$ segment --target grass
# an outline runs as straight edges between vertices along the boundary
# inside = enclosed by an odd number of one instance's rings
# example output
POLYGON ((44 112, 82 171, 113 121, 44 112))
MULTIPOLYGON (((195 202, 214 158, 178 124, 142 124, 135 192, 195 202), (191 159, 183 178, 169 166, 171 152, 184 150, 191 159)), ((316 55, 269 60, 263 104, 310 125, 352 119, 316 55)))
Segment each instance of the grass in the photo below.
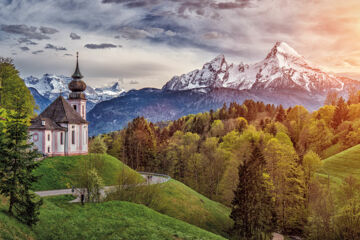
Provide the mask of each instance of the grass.
MULTIPOLYGON (((82 167, 86 161, 94 163, 95 167, 107 186, 112 185, 116 185, 119 174, 123 171, 135 173, 134 171, 117 159, 109 155, 103 154, 90 154, 85 156, 68 156, 50 157, 45 159, 40 163, 40 167, 34 171, 36 176, 41 176, 38 182, 33 185, 33 189, 37 191, 70 188, 72 183, 78 174, 76 170, 82 167)), ((143 179, 139 174, 139 180, 143 180, 143 179)))
POLYGON ((7 212, 7 202, 5 198, 3 198, 0 194, 0 239, 3 240, 7 239, 22 240, 24 239, 29 240, 34 239, 34 234, 30 228, 25 225, 24 225, 14 218, 9 216, 7 212))
MULTIPOLYGON (((40 240, 55 239, 79 240, 80 239, 126 239, 133 240, 192 239, 199 239, 220 240, 224 238, 184 222, 159 213, 142 205, 126 202, 114 201, 96 204, 89 203, 84 205, 67 203, 74 197, 70 196, 57 196, 59 197, 46 198, 40 212, 40 222, 31 230, 27 227, 4 213, 0 211, 0 239, 36 239, 40 240)), ((0 209, 5 208, 4 201, 0 205, 0 209)))
POLYGON ((328 158, 323 161, 323 168, 319 171, 319 175, 325 178, 329 175, 331 181, 337 183, 341 183, 344 178, 351 175, 355 177, 359 178, 360 174, 360 144, 353 147, 343 151, 328 158))
POLYGON ((232 221, 229 217, 231 209, 217 202, 211 200, 200 194, 183 184, 175 180, 171 180, 162 184, 158 195, 156 195, 154 200, 155 204, 151 204, 149 207, 159 212, 197 226, 220 235, 227 236, 226 230, 232 227, 232 221))

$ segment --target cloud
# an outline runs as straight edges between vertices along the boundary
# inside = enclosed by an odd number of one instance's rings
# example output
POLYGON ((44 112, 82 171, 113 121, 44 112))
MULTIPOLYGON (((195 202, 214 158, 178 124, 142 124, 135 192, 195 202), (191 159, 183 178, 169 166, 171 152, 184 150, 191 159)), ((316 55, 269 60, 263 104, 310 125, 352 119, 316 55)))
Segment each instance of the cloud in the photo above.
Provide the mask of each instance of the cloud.
POLYGON ((34 51, 31 53, 35 55, 38 54, 43 53, 45 51, 41 50, 36 50, 38 51, 34 51))
POLYGON ((34 42, 27 38, 19 38, 18 41, 20 44, 23 43, 27 45, 38 45, 38 43, 34 42))
POLYGON ((57 31, 59 30, 52 28, 48 27, 44 27, 42 25, 39 29, 41 33, 46 34, 54 34, 60 31, 57 31))
POLYGON ((28 51, 31 50, 27 47, 21 47, 19 48, 23 51, 28 51))
POLYGON ((45 49, 52 49, 58 51, 65 51, 68 50, 64 47, 55 46, 55 45, 48 43, 45 47, 45 49))
POLYGON ((71 54, 67 53, 65 54, 63 55, 65 56, 74 56, 71 54))
POLYGON ((117 46, 113 44, 107 43, 103 43, 99 44, 87 44, 83 47, 90 49, 102 49, 113 48, 117 48, 117 46))
POLYGON ((129 84, 134 85, 139 84, 139 82, 135 80, 131 80, 129 83, 129 84))
POLYGON ((166 35, 172 37, 176 35, 176 33, 170 30, 167 30, 165 33, 166 35))
POLYGON ((70 32, 70 38, 73 40, 78 40, 82 38, 77 34, 72 32, 71 34, 70 32))
POLYGON ((37 31, 37 28, 33 26, 28 26, 23 24, 21 25, 6 25, 2 24, 0 30, 1 28, 1 31, 11 34, 23 35, 24 36, 28 39, 34 39, 38 40, 49 39, 49 37, 42 33, 37 31))

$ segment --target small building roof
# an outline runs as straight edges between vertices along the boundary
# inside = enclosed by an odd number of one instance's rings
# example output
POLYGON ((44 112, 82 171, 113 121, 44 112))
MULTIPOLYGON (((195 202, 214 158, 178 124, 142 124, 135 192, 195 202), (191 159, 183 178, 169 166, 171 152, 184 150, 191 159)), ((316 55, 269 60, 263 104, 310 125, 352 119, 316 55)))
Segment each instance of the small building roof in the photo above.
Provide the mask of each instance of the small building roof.
POLYGON ((60 96, 52 103, 37 117, 32 121, 31 120, 32 124, 29 129, 40 129, 38 128, 45 129, 47 127, 52 129, 64 128, 59 125, 60 123, 77 124, 87 124, 88 122, 80 116, 78 112, 76 112, 68 102, 61 96, 60 96), (43 118, 46 121, 45 128, 42 126, 42 122, 43 118), (47 122, 50 125, 46 126, 47 122))

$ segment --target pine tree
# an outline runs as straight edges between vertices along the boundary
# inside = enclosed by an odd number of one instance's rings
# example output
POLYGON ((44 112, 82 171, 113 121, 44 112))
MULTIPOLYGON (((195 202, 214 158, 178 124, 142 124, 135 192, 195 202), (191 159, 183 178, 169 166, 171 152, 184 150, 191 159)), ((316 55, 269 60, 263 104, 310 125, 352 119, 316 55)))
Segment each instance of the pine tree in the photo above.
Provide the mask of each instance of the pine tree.
POLYGON ((33 145, 28 143, 28 129, 29 119, 27 113, 19 111, 9 111, 6 121, 1 130, 3 136, 0 142, 0 193, 9 198, 9 207, 8 211, 12 215, 14 214, 17 218, 30 226, 34 224, 38 221, 39 208, 42 203, 42 200, 36 201, 34 193, 30 193, 30 188, 35 181, 39 178, 33 175, 33 171, 39 164, 34 160, 39 157, 38 151, 33 149, 33 145))
POLYGON ((249 159, 244 159, 243 164, 240 164, 238 170, 239 183, 236 190, 234 192, 234 198, 232 202, 232 211, 230 216, 234 221, 234 225, 232 231, 233 234, 236 239, 270 239, 273 228, 274 202, 271 193, 271 184, 269 180, 269 175, 264 172, 265 168, 265 160, 258 146, 255 146, 249 159))
POLYGON ((337 102, 336 107, 331 124, 331 125, 335 130, 343 121, 347 120, 349 111, 344 99, 341 96, 337 102))
POLYGON ((279 108, 278 112, 276 116, 276 121, 281 122, 283 122, 284 121, 286 117, 284 109, 282 105, 280 105, 279 108))

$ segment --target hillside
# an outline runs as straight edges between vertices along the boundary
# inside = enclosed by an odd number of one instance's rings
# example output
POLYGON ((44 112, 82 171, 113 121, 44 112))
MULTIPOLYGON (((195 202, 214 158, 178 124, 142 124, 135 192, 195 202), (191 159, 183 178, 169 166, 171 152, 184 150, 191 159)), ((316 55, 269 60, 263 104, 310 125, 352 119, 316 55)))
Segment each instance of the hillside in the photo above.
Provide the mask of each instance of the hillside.
MULTIPOLYGON (((40 163, 40 167, 36 169, 35 174, 41 177, 38 182, 33 185, 33 189, 37 191, 59 189, 70 188, 73 181, 78 173, 78 169, 85 166, 85 162, 89 163, 93 162, 99 174, 103 178, 105 186, 116 185, 118 176, 123 171, 130 173, 137 174, 136 172, 117 159, 109 155, 103 154, 91 154, 84 156, 80 156, 52 157, 46 158, 40 163)), ((138 174, 139 182, 144 179, 138 174)))
POLYGON ((360 174, 360 144, 350 148, 346 150, 332 156, 324 160, 323 161, 323 168, 320 172, 320 175, 326 177, 328 173, 332 180, 339 183, 346 177, 350 175, 354 176, 359 178, 360 174))
MULTIPOLYGON (((145 239, 224 239, 221 237, 186 223, 156 212, 144 206, 126 202, 109 202, 97 204, 86 204, 84 207, 79 204, 70 204, 67 202, 73 198, 70 196, 62 196, 58 197, 45 199, 44 204, 41 209, 40 222, 34 227, 32 231, 25 226, 14 219, 10 218, 2 212, 0 212, 0 226, 7 226, 5 227, 0 227, 0 239, 69 239, 132 239, 130 240, 145 239)), ((0 205, 0 209, 4 210, 4 200, 0 205)))
POLYGON ((155 197, 155 202, 158 203, 150 207, 157 211, 167 215, 184 221, 202 228, 212 232, 226 236, 225 231, 229 229, 232 225, 232 221, 229 217, 231 210, 225 206, 217 202, 211 200, 188 187, 180 182, 171 179, 170 181, 162 184, 160 194, 155 197))

